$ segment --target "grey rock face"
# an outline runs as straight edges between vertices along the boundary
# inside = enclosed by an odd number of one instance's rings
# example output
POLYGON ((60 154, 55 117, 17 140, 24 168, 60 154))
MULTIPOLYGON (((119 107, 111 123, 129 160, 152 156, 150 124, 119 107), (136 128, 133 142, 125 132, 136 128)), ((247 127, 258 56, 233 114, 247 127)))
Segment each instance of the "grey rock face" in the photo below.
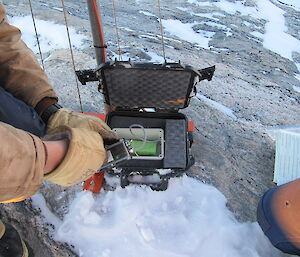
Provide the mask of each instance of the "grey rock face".
POLYGON ((30 200, 26 200, 18 203, 5 204, 1 204, 0 210, 1 220, 5 223, 10 223, 17 229, 21 236, 24 241, 33 249, 35 256, 40 257, 63 257, 78 256, 72 251, 72 247, 65 244, 59 243, 55 241, 49 237, 49 230, 53 230, 50 224, 46 224, 42 226, 42 222, 40 219, 40 212, 32 207, 30 200))
MULTIPOLYGON (((300 93, 294 90, 294 86, 300 86, 300 81, 293 76, 299 71, 293 62, 263 47, 261 40, 250 33, 256 31, 265 32, 265 20, 240 15, 239 13, 229 15, 216 7, 195 6, 183 0, 162 1, 162 19, 179 19, 184 23, 198 22, 192 29, 215 33, 209 43, 210 49, 204 49, 165 32, 166 54, 167 58, 202 68, 216 64, 216 72, 212 82, 201 82, 198 86, 198 90, 202 95, 231 109, 236 118, 230 117, 202 98, 194 98, 187 109, 182 111, 194 121, 196 127, 193 150, 197 162, 188 175, 217 187, 227 198, 229 207, 240 221, 254 221, 256 217, 256 207, 261 196, 269 188, 273 186, 272 180, 274 164, 275 143, 269 135, 267 130, 271 126, 300 124, 300 93), (192 15, 191 13, 213 14, 212 18, 192 15)), ((117 17, 122 51, 134 60, 150 61, 152 57, 150 51, 162 56, 162 47, 160 41, 156 2, 147 0, 117 1, 117 17), (149 12, 155 16, 148 16, 139 11, 149 12)), ((38 226, 35 217, 36 213, 30 206, 30 202, 16 204, 2 205, 0 210, 4 219, 11 221, 20 229, 37 251, 44 249, 48 253, 37 256, 75 256, 67 247, 57 244, 47 236, 47 230, 38 226)), ((46 54, 46 71, 60 98, 60 103, 66 107, 76 110, 80 110, 69 51, 67 50, 56 50, 46 54)), ((93 52, 86 5, 85 1, 75 1, 67 0, 66 5, 69 15, 69 24, 89 38, 86 49, 75 50, 76 69, 94 68, 96 64, 93 52)), ((52 210, 62 219, 73 193, 81 188, 66 189, 47 184, 41 190, 52 210)), ((105 0, 100 2, 103 8, 102 14, 105 30, 105 36, 108 43, 108 56, 113 59, 117 48, 111 1, 105 0)), ((89 112, 103 112, 102 96, 97 90, 97 82, 84 86, 80 85, 83 110, 89 112)), ((38 1, 33 4, 36 18, 53 21, 64 24, 62 13, 57 7, 61 7, 60 1, 38 1)), ((300 13, 286 6, 277 5, 286 11, 285 16, 289 34, 299 39, 299 26, 300 13)), ((5 0, 9 15, 29 15, 27 1, 5 0)), ((246 5, 255 7, 255 1, 247 0, 246 5)), ((299 54, 294 53, 294 60, 300 62, 299 54)))

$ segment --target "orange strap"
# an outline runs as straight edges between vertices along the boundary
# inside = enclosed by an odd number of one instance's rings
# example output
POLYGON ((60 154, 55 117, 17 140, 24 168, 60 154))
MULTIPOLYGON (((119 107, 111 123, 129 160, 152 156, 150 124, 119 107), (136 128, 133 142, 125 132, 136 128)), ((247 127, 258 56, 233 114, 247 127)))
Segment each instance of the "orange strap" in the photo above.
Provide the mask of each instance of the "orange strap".
POLYGON ((188 132, 194 132, 195 128, 195 126, 194 121, 190 120, 188 122, 188 132))
POLYGON ((94 113, 82 112, 85 114, 97 117, 104 121, 105 123, 106 118, 106 114, 101 113, 101 114, 94 113))

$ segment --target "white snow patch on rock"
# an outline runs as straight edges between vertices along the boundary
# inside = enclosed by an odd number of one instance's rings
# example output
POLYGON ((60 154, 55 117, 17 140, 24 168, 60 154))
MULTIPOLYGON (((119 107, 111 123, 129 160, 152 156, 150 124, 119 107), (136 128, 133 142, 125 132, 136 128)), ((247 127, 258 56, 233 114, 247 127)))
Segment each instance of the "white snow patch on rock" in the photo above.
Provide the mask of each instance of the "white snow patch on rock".
POLYGON ((188 0, 188 3, 193 4, 195 4, 199 6, 208 6, 212 3, 208 2, 204 2, 196 0, 188 0))
MULTIPOLYGON (((230 36, 232 35, 231 30, 231 29, 226 26, 222 24, 220 24, 216 22, 210 21, 205 21, 207 22, 202 22, 205 24, 209 26, 216 27, 220 29, 224 30, 224 33, 227 35, 225 36, 230 36)), ((206 34, 205 31, 203 32, 204 36, 206 34)), ((200 33, 200 29, 198 32, 200 33)), ((212 38, 213 34, 212 36, 209 37, 212 38)))
MULTIPOLYGON (((217 2, 202 2, 195 0, 188 0, 189 3, 194 4, 200 6, 213 6, 217 7, 226 13, 234 15, 238 12, 242 15, 246 16, 250 16, 257 19, 263 19, 267 21, 264 34, 257 32, 252 32, 251 34, 263 40, 263 46, 268 49, 280 55, 293 61, 292 54, 294 52, 300 53, 300 40, 287 33, 288 29, 285 24, 285 19, 284 15, 285 11, 281 9, 269 0, 256 0, 256 7, 250 7, 245 5, 243 1, 231 2, 224 0, 217 2)), ((300 0, 283 0, 279 1, 287 5, 298 8, 300 4, 300 0)))
POLYGON ((295 78, 299 80, 300 82, 300 73, 299 75, 300 71, 300 63, 295 63, 295 65, 296 65, 299 72, 298 74, 295 74, 295 78))
POLYGON ((57 7, 52 7, 52 9, 62 12, 63 12, 63 8, 57 7))
MULTIPOLYGON (((300 87, 296 86, 293 86, 293 88, 296 92, 300 93, 300 87)), ((300 80, 300 75, 298 79, 300 80)))
POLYGON ((292 53, 296 52, 300 53, 300 41, 284 31, 288 30, 285 24, 285 20, 284 15, 285 11, 281 9, 272 3, 268 0, 260 0, 256 2, 262 17, 268 21, 265 26, 265 34, 262 35, 263 43, 264 47, 272 51, 277 53, 286 58, 292 60, 292 53))
POLYGON ((210 39, 204 36, 199 33, 196 33, 193 29, 193 25, 194 27, 195 23, 183 23, 179 20, 175 20, 169 19, 167 20, 162 20, 162 23, 165 28, 165 30, 169 32, 172 35, 176 36, 181 39, 198 45, 199 46, 206 49, 209 49, 208 43, 210 39))
MULTIPOLYGON (((154 52, 144 50, 145 53, 149 56, 150 56, 151 59, 150 62, 159 63, 164 63, 165 61, 163 57, 159 55, 154 52)), ((174 60, 167 58, 167 61, 170 62, 174 62, 174 60)))
POLYGON ((40 210, 41 212, 41 216, 43 217, 56 228, 60 227, 62 225, 62 221, 49 210, 46 203, 45 199, 42 194, 38 193, 31 197, 33 207, 40 210))
POLYGON ((153 17, 157 17, 157 16, 149 12, 145 11, 140 11, 138 12, 147 16, 153 17))
POLYGON ((230 117, 235 120, 238 118, 234 115, 234 111, 218 102, 214 101, 199 93, 198 92, 197 97, 198 99, 202 100, 210 105, 214 107, 226 115, 230 117))
POLYGON ((70 207, 69 213, 65 217, 62 224, 56 231, 55 239, 70 244, 74 245, 76 252, 82 257, 97 257, 101 256, 118 257, 151 257, 155 256, 166 257, 193 257, 198 256, 213 257, 217 256, 244 257, 274 256, 277 251, 271 245, 259 227, 257 223, 238 223, 233 215, 226 207, 226 198, 215 188, 188 177, 183 177, 170 180, 169 188, 162 192, 152 191, 149 187, 132 185, 123 189, 119 187, 114 191, 107 192, 103 191, 98 195, 94 195, 90 192, 79 192, 70 207))
POLYGON ((229 14, 235 15, 237 12, 241 13, 241 15, 247 16, 249 15, 256 18, 261 18, 261 17, 257 9, 257 8, 244 5, 244 2, 240 1, 235 2, 231 2, 224 0, 223 0, 216 2, 203 2, 195 0, 188 0, 189 3, 194 4, 200 6, 213 6, 217 7, 223 11, 229 14))
POLYGON ((188 8, 184 7, 175 7, 178 9, 185 12, 186 11, 188 11, 188 8))
MULTIPOLYGON (((35 19, 41 50, 43 52, 48 52, 55 49, 65 49, 69 48, 69 46, 66 29, 65 25, 57 24, 51 21, 46 21, 38 19, 35 19)), ((39 52, 36 38, 33 23, 31 16, 25 16, 23 17, 15 16, 9 18, 11 24, 19 28, 22 32, 22 39, 35 53, 39 52)), ((69 27, 70 36, 71 38, 72 46, 76 48, 84 48, 84 40, 87 40, 87 37, 81 34, 78 34, 74 28, 69 27)))

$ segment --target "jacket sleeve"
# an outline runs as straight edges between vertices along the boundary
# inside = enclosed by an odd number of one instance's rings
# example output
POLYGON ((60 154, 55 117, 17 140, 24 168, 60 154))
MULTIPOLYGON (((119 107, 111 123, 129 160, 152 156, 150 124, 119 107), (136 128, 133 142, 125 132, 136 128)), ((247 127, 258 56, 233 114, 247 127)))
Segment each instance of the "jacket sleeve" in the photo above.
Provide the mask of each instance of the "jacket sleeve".
POLYGON ((46 152, 42 141, 37 137, 21 130, 15 128, 7 124, 0 122, 0 136, 1 140, 0 155, 0 202, 4 202, 10 200, 16 199, 21 200, 30 196, 37 192, 43 180, 44 175, 43 171, 46 158, 46 152))
POLYGON ((42 99, 47 98, 58 99, 44 72, 41 68, 34 54, 25 44, 21 39, 21 33, 19 29, 9 24, 6 17, 4 6, 0 2, 0 86, 22 101, 35 108, 36 106, 42 99))

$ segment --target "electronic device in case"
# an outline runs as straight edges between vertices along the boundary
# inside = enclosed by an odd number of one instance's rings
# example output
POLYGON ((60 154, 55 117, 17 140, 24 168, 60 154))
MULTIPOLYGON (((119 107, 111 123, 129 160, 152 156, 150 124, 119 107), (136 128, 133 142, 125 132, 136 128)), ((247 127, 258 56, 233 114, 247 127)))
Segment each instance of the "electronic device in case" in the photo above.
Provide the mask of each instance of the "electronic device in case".
POLYGON ((121 139, 117 141, 116 142, 105 146, 106 152, 107 150, 108 162, 101 166, 101 168, 96 172, 100 172, 103 171, 108 168, 115 168, 120 164, 131 159, 132 158, 127 147, 125 142, 124 139, 121 139))
MULTIPOLYGON (((99 90, 104 96, 105 104, 111 108, 106 117, 106 124, 121 138, 128 144, 127 149, 131 158, 126 161, 112 161, 112 165, 116 166, 118 170, 107 168, 106 174, 120 177, 120 183, 123 188, 132 183, 131 176, 145 176, 158 175, 161 180, 157 183, 150 183, 151 188, 157 190, 165 190, 168 186, 168 178, 182 176, 195 162, 191 149, 193 141, 193 131, 190 127, 190 123, 186 115, 180 111, 188 106, 192 97, 197 94, 196 84, 203 80, 211 80, 215 70, 214 66, 199 70, 180 63, 164 63, 160 64, 150 63, 135 63, 130 61, 115 61, 102 64, 95 70, 78 71, 77 75, 82 84, 91 81, 99 81, 99 90)), ((144 184, 143 180, 137 183, 144 184)))

